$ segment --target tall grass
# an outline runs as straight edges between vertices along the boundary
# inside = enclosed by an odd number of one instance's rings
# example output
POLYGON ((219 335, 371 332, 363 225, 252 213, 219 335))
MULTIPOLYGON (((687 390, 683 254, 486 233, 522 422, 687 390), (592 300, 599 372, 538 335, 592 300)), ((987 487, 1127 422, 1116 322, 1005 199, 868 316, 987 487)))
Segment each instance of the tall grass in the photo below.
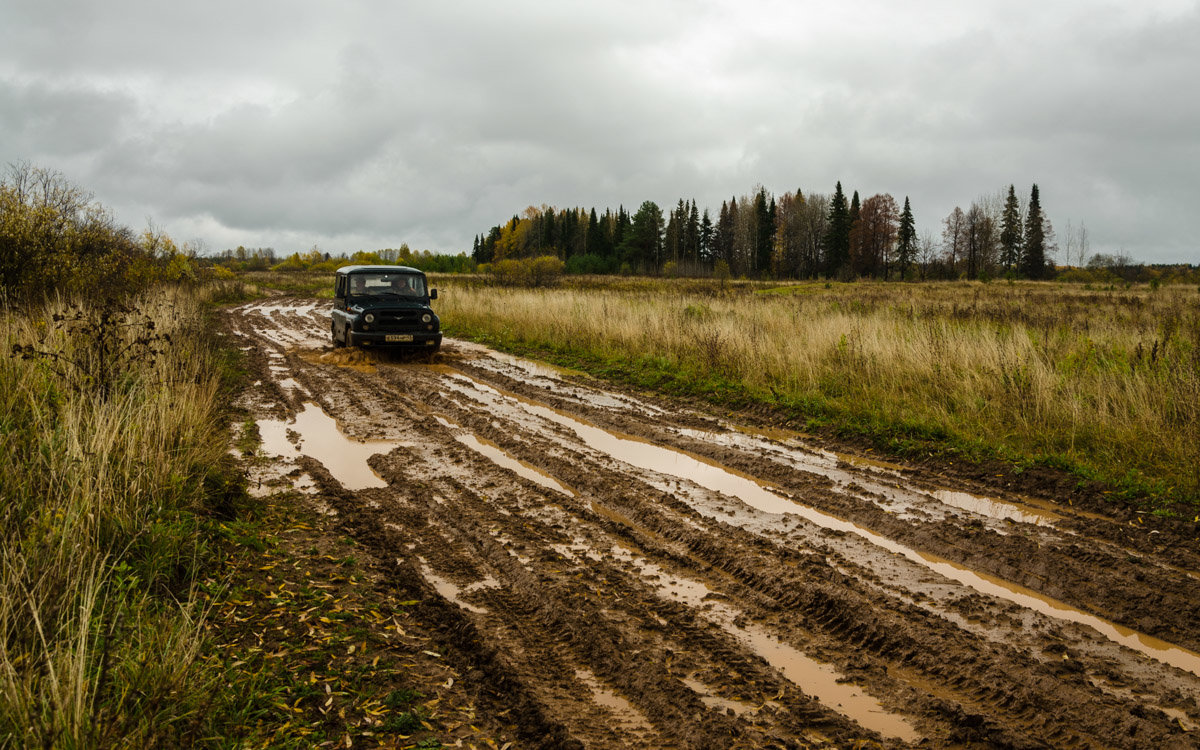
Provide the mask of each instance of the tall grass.
POLYGON ((0 746, 91 747, 159 745, 186 735, 199 721, 208 685, 193 665, 200 641, 199 618, 190 583, 206 556, 200 525, 225 481, 218 470, 229 439, 220 426, 219 392, 212 351, 202 331, 200 304, 194 293, 167 290, 137 300, 99 332, 95 308, 54 304, 34 313, 5 310, 0 328, 0 598, 0 746))
POLYGON ((713 286, 706 292, 664 282, 650 288, 527 290, 461 285, 439 298, 439 311, 450 333, 488 338, 502 345, 549 349, 602 365, 609 362, 664 387, 725 399, 772 403, 822 423, 882 437, 898 447, 939 443, 1020 461, 1047 460, 1143 493, 1195 502, 1200 494, 1200 296, 1192 286, 1099 291, 1054 284, 806 284, 754 292, 713 286))

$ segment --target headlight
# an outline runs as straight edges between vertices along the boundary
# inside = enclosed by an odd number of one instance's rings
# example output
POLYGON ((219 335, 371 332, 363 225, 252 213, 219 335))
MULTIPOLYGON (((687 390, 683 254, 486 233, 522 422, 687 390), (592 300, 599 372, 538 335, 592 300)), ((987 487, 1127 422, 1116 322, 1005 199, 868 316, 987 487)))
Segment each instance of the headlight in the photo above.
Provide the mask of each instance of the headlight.
POLYGON ((375 319, 374 313, 367 313, 364 317, 365 322, 369 323, 373 323, 375 319))
POLYGON ((421 318, 422 322, 426 323, 430 323, 432 320, 432 315, 428 313, 426 313, 421 318))

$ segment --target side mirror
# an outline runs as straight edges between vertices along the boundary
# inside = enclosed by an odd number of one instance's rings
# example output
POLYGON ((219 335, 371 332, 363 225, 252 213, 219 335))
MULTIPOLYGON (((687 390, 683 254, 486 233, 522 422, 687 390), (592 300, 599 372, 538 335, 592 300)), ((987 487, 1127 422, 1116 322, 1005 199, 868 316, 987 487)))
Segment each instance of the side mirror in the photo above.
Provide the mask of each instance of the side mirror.
POLYGON ((437 299, 438 295, 437 289, 435 288, 436 289, 431 289, 429 295, 429 299, 432 300, 437 299))

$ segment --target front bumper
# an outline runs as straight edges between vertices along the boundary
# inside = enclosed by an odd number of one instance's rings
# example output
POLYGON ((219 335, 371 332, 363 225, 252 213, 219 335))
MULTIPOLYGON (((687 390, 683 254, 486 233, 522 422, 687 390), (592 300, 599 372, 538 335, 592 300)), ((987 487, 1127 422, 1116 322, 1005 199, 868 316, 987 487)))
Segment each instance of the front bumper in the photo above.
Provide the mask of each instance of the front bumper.
POLYGON ((392 331, 353 331, 353 344, 364 346, 415 348, 436 348, 440 346, 443 335, 439 332, 425 332, 403 333, 392 331))

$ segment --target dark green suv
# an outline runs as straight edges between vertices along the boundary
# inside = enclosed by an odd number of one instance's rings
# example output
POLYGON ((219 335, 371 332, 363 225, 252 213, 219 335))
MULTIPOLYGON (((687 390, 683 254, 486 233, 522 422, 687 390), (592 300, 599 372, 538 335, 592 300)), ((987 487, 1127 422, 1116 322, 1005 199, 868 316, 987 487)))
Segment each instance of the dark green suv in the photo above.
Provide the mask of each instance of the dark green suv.
POLYGON ((437 298, 437 289, 429 289, 425 274, 417 269, 401 266, 375 266, 355 265, 337 269, 332 316, 332 338, 334 346, 379 346, 412 348, 431 353, 439 349, 442 338, 439 320, 430 307, 430 301, 437 298))

